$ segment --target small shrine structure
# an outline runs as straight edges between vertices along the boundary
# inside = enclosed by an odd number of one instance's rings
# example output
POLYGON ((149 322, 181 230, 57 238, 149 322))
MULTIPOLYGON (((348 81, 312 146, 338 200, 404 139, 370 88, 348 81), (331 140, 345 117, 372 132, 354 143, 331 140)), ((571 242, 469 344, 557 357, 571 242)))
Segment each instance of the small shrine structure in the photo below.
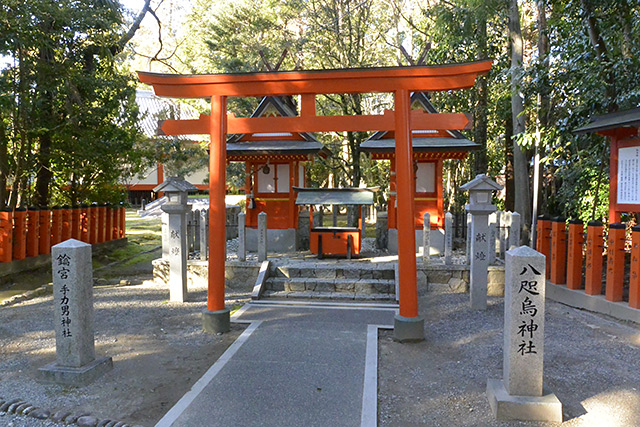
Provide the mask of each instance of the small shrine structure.
POLYGON ((622 213, 636 213, 640 211, 640 107, 629 110, 592 117, 589 124, 575 130, 574 133, 596 133, 610 138, 610 165, 609 172, 610 176, 609 205, 609 224, 620 223, 622 213))
MULTIPOLYGON (((444 250, 444 223, 443 190, 443 163, 445 159, 464 160, 470 151, 480 149, 480 145, 466 139, 460 131, 451 129, 440 130, 426 128, 412 130, 413 167, 414 171, 414 219, 416 242, 420 242, 423 231, 424 214, 429 212, 431 221, 431 250, 441 254, 444 250)), ((394 131, 378 131, 360 145, 361 151, 371 153, 373 160, 390 160, 388 211, 388 247, 390 252, 398 253, 398 224, 396 164, 396 143, 394 131)), ((412 110, 422 111, 431 115, 439 114, 425 92, 414 92, 410 99, 412 110)))
MULTIPOLYGON (((203 314, 203 328, 210 332, 227 332, 230 328, 230 309, 225 306, 225 278, 226 242, 221 237, 225 232, 225 180, 227 157, 226 140, 228 134, 294 132, 394 131, 395 143, 397 218, 415 218, 412 130, 446 130, 467 129, 470 120, 465 114, 455 113, 428 114, 420 111, 410 111, 410 93, 416 91, 446 91, 473 87, 477 76, 487 74, 493 62, 486 60, 470 63, 439 66, 421 66, 357 69, 199 75, 173 75, 143 72, 138 72, 141 82, 152 85, 156 96, 188 98, 209 98, 211 102, 211 114, 195 120, 170 120, 164 122, 162 129, 165 134, 210 134, 209 224, 208 297, 207 309, 203 314), (316 111, 316 95, 340 93, 368 93, 373 92, 393 92, 395 110, 376 115, 336 116, 317 116, 316 111), (227 97, 254 97, 300 95, 301 103, 300 115, 295 117, 237 117, 226 112, 227 97)), ((419 315, 418 305, 415 227, 414 221, 398 221, 398 285, 399 313, 395 316, 394 337, 400 341, 424 340, 424 318, 419 315)))
MULTIPOLYGON (((289 132, 285 130, 280 132, 259 132, 229 135, 226 146, 228 162, 237 161, 245 163, 246 177, 245 191, 246 195, 246 244, 248 250, 256 251, 258 239, 258 214, 264 211, 267 215, 267 237, 270 249, 279 252, 288 252, 300 249, 296 246, 299 208, 295 203, 294 186, 305 187, 305 164, 317 155, 325 157, 330 153, 310 132, 289 132)), ((280 117, 295 117, 298 113, 290 97, 267 96, 263 98, 251 117, 255 118, 280 117)))

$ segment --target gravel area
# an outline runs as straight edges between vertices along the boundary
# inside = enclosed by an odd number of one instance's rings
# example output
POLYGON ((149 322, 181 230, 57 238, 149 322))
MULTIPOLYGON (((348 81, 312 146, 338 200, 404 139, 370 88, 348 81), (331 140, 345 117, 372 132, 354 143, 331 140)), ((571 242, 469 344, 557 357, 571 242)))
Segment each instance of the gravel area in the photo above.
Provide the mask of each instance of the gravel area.
MULTIPOLYGON (((420 298, 420 310, 425 319, 426 341, 414 344, 401 344, 394 342, 390 331, 382 331, 379 341, 379 426, 448 425, 462 426, 537 425, 555 425, 550 423, 523 422, 499 423, 493 419, 486 394, 487 378, 502 378, 503 330, 504 307, 502 298, 489 297, 487 311, 474 311, 469 308, 469 295, 447 293, 445 287, 431 286, 429 292, 420 298)), ((564 426, 640 426, 640 350, 640 327, 636 324, 622 322, 547 300, 546 308, 544 381, 563 403, 564 426)))
MULTIPOLYGON (((200 316, 206 305, 206 289, 191 288, 188 303, 172 303, 168 301, 168 287, 156 284, 141 276, 128 278, 131 286, 99 286, 94 288, 96 357, 109 356, 113 358, 114 369, 87 386, 79 388, 42 384, 37 381, 37 369, 55 360, 55 337, 52 324, 53 302, 50 294, 0 309, 0 400, 22 399, 26 403, 54 414, 61 411, 70 412, 72 416, 90 415, 102 420, 122 421, 130 425, 154 425, 175 402, 180 399, 239 335, 245 326, 233 324, 230 334, 210 335, 202 332, 200 316)), ((50 426, 52 421, 39 421, 31 417, 24 418, 0 412, 0 426, 50 426)), ((231 293, 227 295, 227 306, 238 306, 248 300, 248 293, 231 293)))

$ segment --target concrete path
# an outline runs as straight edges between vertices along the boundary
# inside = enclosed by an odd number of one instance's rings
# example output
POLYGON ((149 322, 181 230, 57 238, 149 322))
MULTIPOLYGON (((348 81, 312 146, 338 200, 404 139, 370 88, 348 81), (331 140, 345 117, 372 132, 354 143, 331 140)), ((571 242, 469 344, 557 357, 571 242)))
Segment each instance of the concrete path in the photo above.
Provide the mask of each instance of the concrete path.
POLYGON ((390 305, 385 308, 362 306, 312 303, 291 305, 267 303, 253 303, 246 305, 234 315, 233 321, 251 324, 239 338, 176 405, 158 422, 157 426, 201 427, 206 426, 375 426, 377 421, 377 328, 392 328, 395 311, 390 305))

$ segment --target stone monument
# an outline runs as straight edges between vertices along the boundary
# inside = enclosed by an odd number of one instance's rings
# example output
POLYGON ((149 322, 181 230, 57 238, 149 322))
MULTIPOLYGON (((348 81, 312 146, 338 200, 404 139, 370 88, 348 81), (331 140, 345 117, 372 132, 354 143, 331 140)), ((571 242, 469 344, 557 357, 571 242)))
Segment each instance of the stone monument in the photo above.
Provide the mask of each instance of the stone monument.
POLYGON ((261 262, 267 260, 267 215, 264 211, 258 214, 258 261, 261 262))
POLYGON ((453 216, 449 211, 445 215, 445 238, 444 261, 445 265, 451 265, 452 263, 453 236, 453 216))
POLYGON ((471 224, 471 235, 466 238, 471 239, 470 255, 470 301, 472 309, 486 310, 487 304, 488 269, 489 261, 489 240, 488 215, 497 208, 491 204, 492 192, 504 188, 484 174, 480 174, 468 183, 460 187, 462 190, 469 191, 469 203, 464 208, 472 215, 471 224))
POLYGON ((430 234, 431 230, 430 219, 430 215, 427 211, 423 217, 423 264, 425 265, 429 264, 430 258, 430 234))
POLYGON ((54 317, 56 338, 56 362, 39 369, 40 380, 66 385, 82 386, 91 382, 113 368, 112 357, 95 358, 93 310, 93 283, 91 245, 74 239, 69 239, 52 247, 52 262, 54 317))
POLYGON ((544 332, 545 326, 545 256, 526 246, 506 251, 505 258, 504 338, 503 380, 489 379, 487 385, 487 394, 492 411, 498 420, 522 420, 562 422, 562 404, 553 393, 543 387, 544 332))
POLYGON ((246 229, 245 231, 246 223, 246 214, 242 212, 238 213, 238 249, 237 254, 239 261, 246 261, 246 229))
POLYGON ((184 302, 187 297, 187 259, 188 255, 186 221, 186 213, 190 211, 192 206, 188 204, 188 192, 195 192, 197 188, 182 178, 170 177, 166 181, 154 188, 154 192, 164 192, 168 202, 163 204, 161 208, 168 216, 168 230, 167 234, 168 243, 169 277, 170 301, 177 302, 184 302))

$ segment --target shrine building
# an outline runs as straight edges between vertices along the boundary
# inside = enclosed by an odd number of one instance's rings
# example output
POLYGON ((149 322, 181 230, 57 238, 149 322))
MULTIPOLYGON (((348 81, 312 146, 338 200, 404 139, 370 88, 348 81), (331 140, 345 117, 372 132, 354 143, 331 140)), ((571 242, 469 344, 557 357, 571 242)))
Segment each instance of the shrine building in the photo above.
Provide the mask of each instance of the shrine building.
MULTIPOLYGON (((413 129, 412 137, 414 180, 413 184, 414 222, 417 246, 422 240, 422 233, 425 213, 430 213, 431 231, 431 254, 437 254, 444 251, 444 219, 443 182, 443 163, 445 159, 464 160, 470 151, 480 149, 481 146, 465 138, 459 130, 443 130, 413 129)), ((391 253, 398 253, 398 235, 397 228, 398 220, 396 190, 396 163, 395 158, 396 144, 394 131, 378 131, 360 145, 361 151, 371 153, 373 160, 390 160, 388 211, 388 248, 391 253)), ((431 114, 439 114, 424 92, 414 92, 411 96, 411 109, 431 114)))

